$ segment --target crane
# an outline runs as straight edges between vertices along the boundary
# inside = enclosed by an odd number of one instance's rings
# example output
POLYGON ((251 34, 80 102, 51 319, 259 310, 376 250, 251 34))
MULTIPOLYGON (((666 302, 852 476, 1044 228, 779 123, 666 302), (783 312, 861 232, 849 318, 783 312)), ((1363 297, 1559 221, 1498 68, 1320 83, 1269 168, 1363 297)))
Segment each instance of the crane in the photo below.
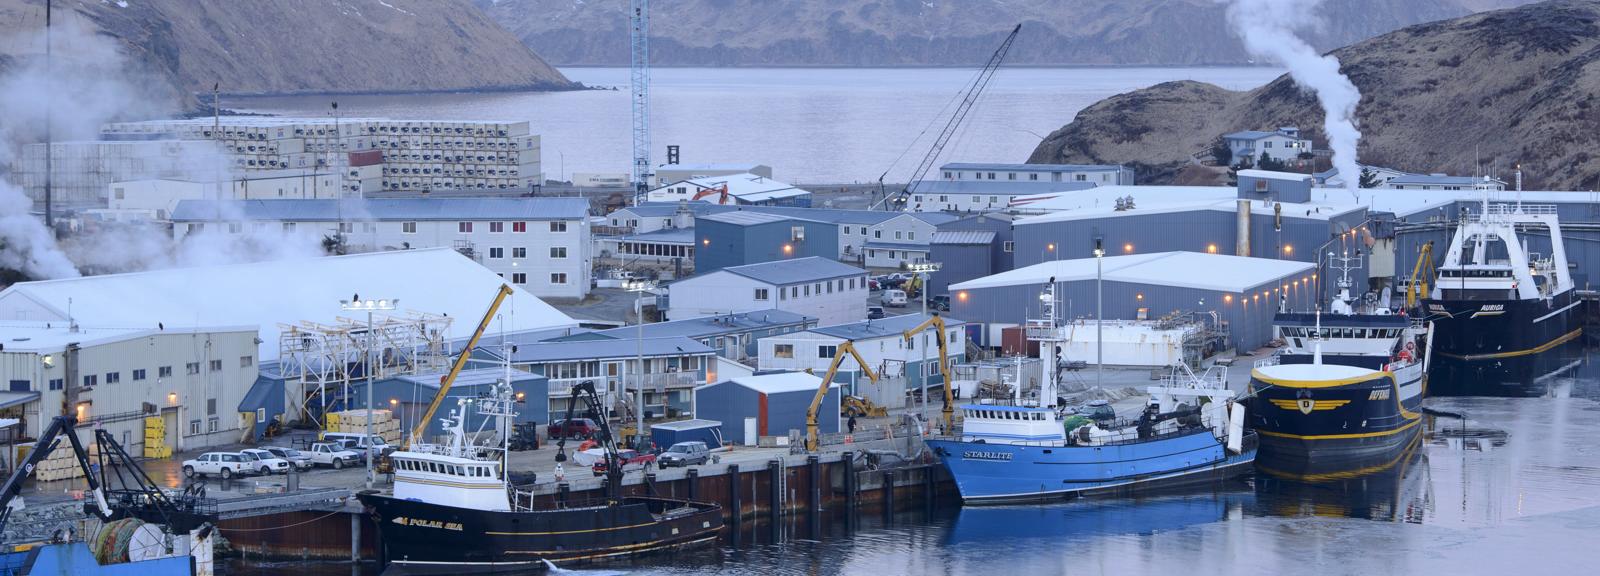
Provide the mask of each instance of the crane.
POLYGON ((951 367, 948 354, 946 325, 938 312, 934 312, 929 319, 915 327, 904 332, 904 339, 909 344, 917 334, 931 327, 936 329, 936 340, 939 351, 939 368, 943 383, 944 404, 942 410, 942 415, 945 431, 953 430, 953 395, 951 385, 951 367))
POLYGON ((730 195, 728 185, 724 184, 719 187, 710 188, 706 188, 696 193, 690 200, 697 201, 709 196, 720 195, 715 204, 724 205, 729 204, 730 195))
POLYGON ((631 0, 630 29, 631 51, 630 80, 632 110, 633 172, 635 188, 635 204, 641 202, 649 188, 649 180, 652 175, 650 162, 649 99, 649 88, 650 80, 648 39, 649 33, 649 0, 631 0))
MULTIPOLYGON (((873 205, 873 209, 892 201, 893 205, 886 208, 902 210, 913 189, 933 166, 937 161, 944 148, 955 134, 1006 56, 1019 33, 1022 25, 1018 24, 1004 40, 964 92, 960 102, 924 157, 909 177, 904 188, 892 196, 886 195, 873 205)), ((879 177, 880 191, 888 171, 879 177)))
POLYGON ((851 340, 845 340, 838 346, 828 369, 807 411, 807 429, 806 450, 816 452, 820 446, 818 428, 818 414, 823 400, 845 358, 846 354, 855 359, 863 372, 871 382, 876 383, 878 378, 868 364, 856 350, 851 340))
MULTIPOLYGON (((608 480, 608 490, 615 491, 620 489, 623 472, 623 464, 608 419, 601 413, 602 405, 595 390, 593 381, 585 380, 571 388, 566 416, 562 422, 564 426, 573 420, 577 403, 581 399, 592 413, 599 430, 597 438, 605 452, 605 473, 608 480)), ((563 433, 557 443, 558 452, 554 460, 559 463, 567 460, 564 447, 569 434, 563 433)))
POLYGON ((1433 274, 1434 268, 1431 254, 1433 242, 1429 241, 1421 247, 1418 260, 1412 272, 1406 291, 1406 309, 1413 309, 1419 304, 1419 294, 1426 296, 1430 289, 1430 279, 1433 274), (1429 276, 1422 275, 1425 270, 1429 276))
MULTIPOLYGON (((69 415, 55 416, 39 436, 34 448, 23 461, 17 465, 0 490, 0 528, 3 528, 10 515, 12 502, 20 493, 24 481, 54 450, 59 444, 61 435, 65 435, 70 443, 78 465, 85 475, 89 495, 101 518, 109 520, 115 515, 106 499, 103 487, 90 464, 89 455, 75 433, 76 418, 69 415)), ((87 503, 84 508, 90 509, 87 503)))
POLYGON ((453 383, 466 364, 481 337, 487 329, 502 302, 512 293, 512 288, 507 284, 502 284, 484 316, 446 376, 442 378, 438 391, 426 410, 416 422, 413 430, 407 441, 408 451, 425 432, 428 424, 447 395, 453 383))

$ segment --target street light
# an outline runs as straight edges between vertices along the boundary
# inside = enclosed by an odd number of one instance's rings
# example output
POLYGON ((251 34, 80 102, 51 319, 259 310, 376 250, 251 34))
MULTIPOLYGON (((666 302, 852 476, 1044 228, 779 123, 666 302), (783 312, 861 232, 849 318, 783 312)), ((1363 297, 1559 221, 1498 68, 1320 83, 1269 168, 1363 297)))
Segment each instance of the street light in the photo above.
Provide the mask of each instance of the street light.
POLYGON ((635 388, 635 412, 636 416, 635 443, 635 449, 642 449, 638 439, 642 436, 644 429, 644 368, 642 351, 644 335, 643 297, 645 293, 653 290, 656 286, 655 282, 647 280, 628 280, 623 283, 624 290, 636 293, 637 335, 637 356, 635 388))
POLYGON ((341 310, 348 312, 367 312, 367 344, 364 354, 365 370, 367 377, 365 408, 369 411, 365 419, 365 442, 367 447, 366 468, 366 489, 372 489, 375 477, 373 467, 372 435, 374 372, 372 350, 375 340, 373 336, 373 313, 379 311, 392 311, 397 309, 399 299, 340 300, 341 310))
POLYGON ((1096 386, 1101 387, 1103 380, 1103 302, 1102 291, 1103 269, 1103 257, 1105 253, 1101 238, 1096 238, 1093 252, 1097 266, 1096 299, 1097 334, 1097 359, 1096 386))
MULTIPOLYGON (((921 301, 922 314, 925 318, 928 314, 927 305, 928 279, 930 274, 939 270, 942 265, 937 262, 922 262, 909 265, 908 269, 919 276, 919 293, 921 301)), ((923 399, 923 411, 925 414, 929 402, 927 397, 929 382, 927 364, 928 347, 925 340, 922 350, 922 362, 921 366, 922 384, 919 396, 923 399)), ((948 379, 950 375, 944 374, 941 376, 948 379)), ((940 334, 938 338, 943 338, 944 334, 940 334)))

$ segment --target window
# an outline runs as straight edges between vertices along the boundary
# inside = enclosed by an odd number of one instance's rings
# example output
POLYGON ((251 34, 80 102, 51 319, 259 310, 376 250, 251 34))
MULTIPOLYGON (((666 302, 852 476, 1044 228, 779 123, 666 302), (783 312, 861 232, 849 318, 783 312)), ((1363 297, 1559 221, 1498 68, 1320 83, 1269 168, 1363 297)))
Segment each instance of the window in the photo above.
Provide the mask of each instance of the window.
POLYGON ((25 392, 30 390, 31 384, 30 380, 9 380, 9 391, 18 392, 25 392))
POLYGON ((758 288, 754 290, 754 296, 755 300, 760 301, 767 301, 769 298, 769 293, 768 289, 764 288, 758 288))
POLYGON ((1013 173, 1008 173, 1008 180, 1016 180, 1016 173, 1012 172, 1013 173))
POLYGON ((997 175, 993 172, 989 172, 988 175, 988 179, 991 180, 995 180, 997 175))
POLYGON ((826 288, 826 293, 830 294, 834 292, 834 282, 828 282, 824 283, 826 288))
POLYGON ((915 231, 908 231, 907 234, 907 240, 916 240, 916 238, 915 231))
POLYGON ((362 232, 368 234, 375 233, 377 228, 376 223, 370 222, 362 222, 362 232))
POLYGON ((849 235, 851 232, 851 227, 849 226, 844 226, 843 229, 843 235, 849 235))
POLYGON ((1014 251, 1014 241, 1003 241, 1003 252, 1010 253, 1014 251))
POLYGON ((527 228, 526 222, 512 222, 512 233, 525 233, 527 228))
POLYGON ((567 258, 567 247, 550 247, 550 258, 555 259, 563 259, 567 258))
POLYGON ((204 229, 204 223, 188 223, 188 229, 191 234, 202 232, 204 229))
POLYGON ((98 375, 84 375, 83 378, 83 387, 92 387, 98 384, 98 375))
POLYGON ((469 233, 473 232, 473 222, 458 222, 458 233, 469 233))
POLYGON ((158 368, 158 376, 163 378, 172 376, 172 366, 162 366, 158 368))
POLYGON ((774 344, 774 358, 786 358, 793 359, 793 344, 774 344))
POLYGON ((900 256, 898 256, 898 251, 892 250, 889 251, 889 256, 887 256, 891 259, 896 259, 900 256))
POLYGON ((1029 175, 1029 179, 1033 181, 1039 180, 1038 179, 1038 174, 1036 173, 1030 173, 1029 175))
POLYGON ((549 231, 553 233, 562 233, 567 232, 567 222, 563 221, 551 221, 549 224, 549 231))
POLYGON ((982 197, 975 195, 969 197, 971 202, 975 204, 980 202, 982 197))
POLYGON ((1273 147, 1273 142, 1269 140, 1263 142, 1263 148, 1265 148, 1269 149, 1273 147))
POLYGON ((800 286, 791 286, 789 296, 792 298, 798 298, 800 295, 800 286))
POLYGON ((777 291, 778 295, 780 301, 787 301, 788 292, 780 287, 777 291))
POLYGON ((229 222, 227 225, 228 232, 231 234, 236 234, 241 233, 243 227, 242 223, 234 222, 229 222))
POLYGON ((191 435, 197 435, 201 433, 201 420, 190 420, 189 433, 191 435))
POLYGON ((207 415, 215 415, 216 413, 217 400, 213 398, 207 400, 207 415))
POLYGON ((811 294, 811 287, 810 285, 807 285, 803 286, 803 295, 806 296, 810 296, 811 294))
POLYGON ((805 226, 791 226, 791 241, 796 242, 800 242, 805 240, 805 226))
POLYGON ((136 369, 132 371, 132 381, 142 381, 147 379, 147 370, 143 369, 136 369))
POLYGON ((881 230, 874 230, 873 233, 873 237, 876 239, 882 239, 883 237, 883 231, 881 230))
POLYGON ((296 227, 296 223, 292 222, 283 222, 282 225, 282 231, 286 233, 290 233, 294 232, 296 227))
MULTIPOLYGON (((944 171, 943 176, 946 179, 951 179, 952 177, 952 172, 948 171, 944 171)), ((119 188, 119 192, 120 194, 120 190, 119 188)), ((120 200, 120 195, 119 198, 120 200)))
POLYGON ((219 417, 209 417, 207 423, 207 433, 214 433, 218 431, 219 427, 219 417))
POLYGON ((550 276, 550 284, 563 285, 567 284, 567 273, 552 273, 550 276))
POLYGON ((525 247, 512 247, 512 259, 521 259, 526 258, 527 251, 525 247))
MULTIPOLYGON (((338 232, 344 234, 354 233, 354 224, 349 222, 338 222, 338 232)), ((231 231, 232 225, 230 222, 230 233, 231 231)))
POLYGON ((990 196, 989 199, 989 203, 992 205, 998 203, 998 197, 996 196, 990 196))
POLYGON ((504 259, 504 247, 490 247, 488 250, 488 258, 493 259, 504 259))
POLYGON ((220 359, 216 360, 210 360, 209 365, 211 371, 222 371, 222 363, 220 359))
POLYGON ((901 231, 897 230, 896 232, 895 230, 895 239, 898 240, 903 239, 903 231, 901 231))
POLYGON ((489 233, 504 233, 504 222, 494 221, 489 223, 489 233))
POLYGON ((402 222, 402 234, 413 234, 417 233, 417 222, 402 222))
POLYGON ((108 372, 105 376, 105 380, 106 384, 115 384, 120 383, 120 372, 108 372))
POLYGON ((837 346, 831 345, 818 345, 818 358, 830 359, 835 357, 837 353, 837 346))
POLYGON ((48 382, 48 386, 49 390, 62 390, 64 387, 64 380, 59 378, 55 379, 50 379, 48 382))
POLYGON ((512 273, 512 282, 515 284, 522 285, 526 284, 526 273, 512 273))
POLYGON ((240 366, 241 368, 253 366, 253 356, 247 355, 240 357, 240 366))
POLYGON ((850 278, 848 281, 848 288, 852 290, 855 289, 856 282, 856 278, 850 278))
POLYGON ((1077 174, 1074 176, 1074 180, 1079 181, 1086 181, 1087 179, 1086 175, 1084 174, 1077 174))

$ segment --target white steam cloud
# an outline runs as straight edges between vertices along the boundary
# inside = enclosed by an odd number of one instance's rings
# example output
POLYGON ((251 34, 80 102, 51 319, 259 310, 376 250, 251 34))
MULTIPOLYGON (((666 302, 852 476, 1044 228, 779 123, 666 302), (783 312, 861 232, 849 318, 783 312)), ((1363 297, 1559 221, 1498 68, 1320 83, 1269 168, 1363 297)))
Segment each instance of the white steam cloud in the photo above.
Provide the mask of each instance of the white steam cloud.
POLYGON ((1334 165, 1349 191, 1359 199, 1360 168, 1357 162, 1357 145, 1361 135, 1355 124, 1355 112, 1360 99, 1359 91, 1340 71, 1339 61, 1331 55, 1322 55, 1296 34, 1298 30, 1315 26, 1319 22, 1314 12, 1322 0, 1232 0, 1226 10, 1228 21, 1251 54, 1286 66, 1292 79, 1299 85, 1314 92, 1325 112, 1324 131, 1328 139, 1334 165))
MULTIPOLYGON (((113 41, 84 29, 69 19, 52 30, 53 61, 47 65, 43 57, 45 38, 43 30, 17 40, 27 46, 26 56, 0 75, 0 267, 15 269, 35 279, 70 278, 85 273, 123 272, 159 268, 224 264, 322 255, 319 235, 313 231, 285 232, 279 225, 259 226, 241 222, 232 233, 226 224, 213 224, 177 243, 165 226, 82 221, 85 228, 58 242, 39 218, 29 212, 36 204, 7 174, 21 169, 24 145, 46 141, 46 122, 48 117, 52 141, 96 140, 106 122, 171 116, 178 101, 170 91, 166 79, 124 56, 113 41)), ((182 158, 148 158, 143 164, 150 173, 126 175, 129 180, 185 176, 224 182, 233 179, 231 163, 220 144, 202 142, 186 144, 182 158)), ((242 219, 236 209, 227 205, 219 219, 239 223, 242 219)), ((54 172, 58 182, 71 175, 59 161, 54 172)), ((65 211, 57 199, 56 215, 59 219, 65 211)))

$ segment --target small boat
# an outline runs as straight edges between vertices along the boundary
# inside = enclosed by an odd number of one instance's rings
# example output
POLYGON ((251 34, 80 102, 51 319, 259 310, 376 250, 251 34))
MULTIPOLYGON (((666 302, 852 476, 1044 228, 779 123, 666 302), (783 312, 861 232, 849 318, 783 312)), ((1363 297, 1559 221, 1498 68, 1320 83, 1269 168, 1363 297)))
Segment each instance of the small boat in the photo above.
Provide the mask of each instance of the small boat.
MULTIPOLYGON (((503 447, 476 446, 466 442, 465 413, 468 404, 464 398, 457 409, 444 420, 451 441, 443 445, 413 444, 412 449, 391 454, 395 469, 395 483, 392 494, 365 491, 357 496, 377 522, 387 574, 443 574, 521 572, 542 569, 549 564, 572 565, 712 543, 722 526, 721 506, 665 497, 611 497, 539 508, 530 490, 511 486, 504 474, 503 447)), ((514 414, 510 388, 501 384, 493 396, 473 400, 484 423, 499 419, 504 427, 514 414)), ((606 448, 610 474, 607 485, 614 492, 622 478, 615 445, 605 419, 599 419, 601 444, 606 448)), ((574 403, 580 396, 597 407, 592 384, 585 381, 573 390, 574 403)))
MULTIPOLYGON (((1163 385, 1149 387, 1149 404, 1136 420, 1095 420, 1068 416, 1063 408, 1048 405, 1055 397, 1055 371, 1049 369, 1036 406, 1029 406, 1019 400, 1012 405, 974 404, 959 406, 963 419, 959 432, 951 437, 927 439, 927 443, 951 474, 965 504, 999 504, 1048 501, 1098 494, 1125 494, 1151 488, 1218 481, 1249 471, 1256 454, 1255 435, 1244 430, 1244 405, 1234 402, 1234 392, 1226 388, 1225 378, 1195 377, 1185 368, 1164 380, 1163 385)), ((1054 282, 1045 288, 1046 320, 1029 322, 1028 337, 1039 341, 1044 366, 1059 366, 1054 354, 1061 337, 1054 315, 1054 282)))
POLYGON ((1261 436, 1261 465, 1276 468, 1299 468, 1307 460, 1335 466, 1374 458, 1387 459, 1414 441, 1421 429, 1421 405, 1427 392, 1430 329, 1422 321, 1392 312, 1380 296, 1353 298, 1349 271, 1360 268, 1361 255, 1335 257, 1330 265, 1342 271, 1328 314, 1281 311, 1273 318, 1278 337, 1286 344, 1279 354, 1257 362, 1252 372, 1249 397, 1251 427, 1261 436))

